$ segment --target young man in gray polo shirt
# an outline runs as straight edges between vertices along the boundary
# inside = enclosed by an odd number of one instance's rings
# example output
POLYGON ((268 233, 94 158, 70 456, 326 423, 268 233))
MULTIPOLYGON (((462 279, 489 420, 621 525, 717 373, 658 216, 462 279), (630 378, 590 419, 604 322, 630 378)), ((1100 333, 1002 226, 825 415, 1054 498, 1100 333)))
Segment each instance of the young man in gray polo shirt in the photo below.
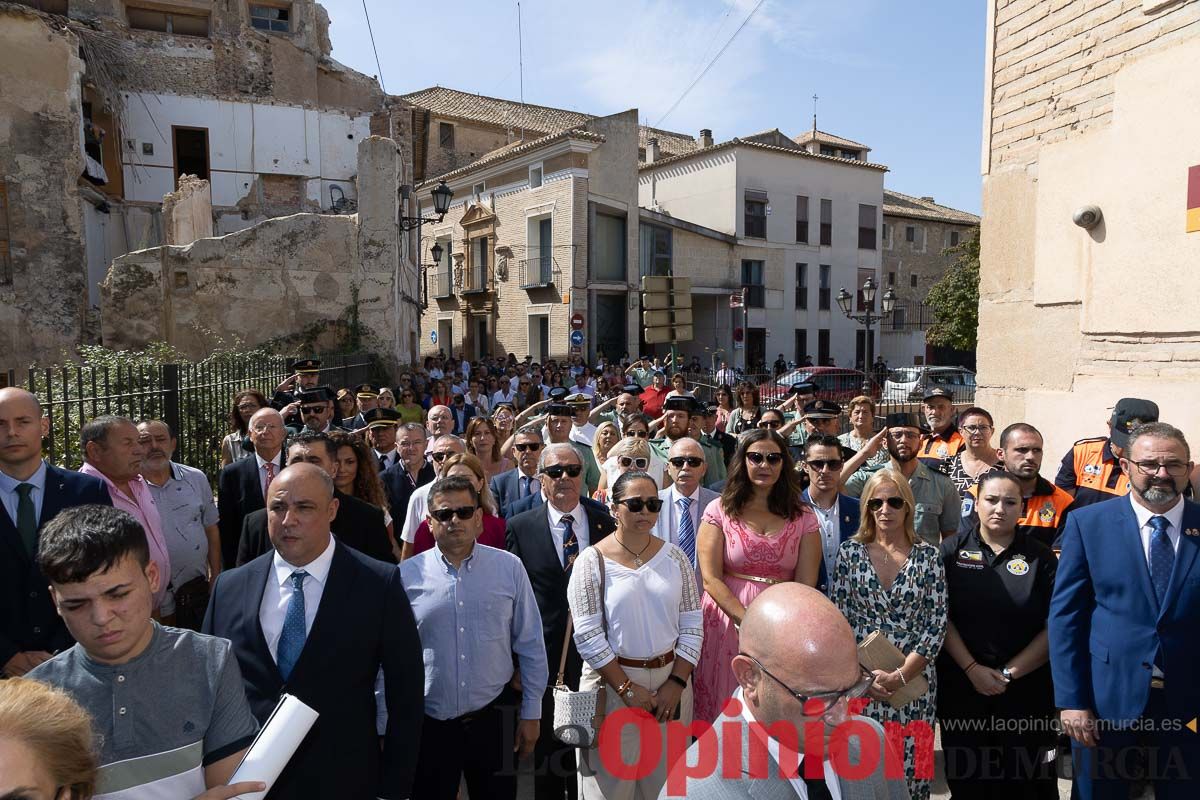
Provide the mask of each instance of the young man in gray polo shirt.
POLYGON ((130 514, 113 508, 93 505, 64 510, 41 532, 37 563, 49 581, 53 602, 77 644, 31 671, 27 676, 65 690, 91 715, 101 744, 96 794, 108 800, 141 800, 145 798, 191 798, 215 800, 265 788, 259 783, 225 787, 258 729, 246 700, 238 665, 228 641, 158 624, 151 619, 152 596, 160 581, 156 565, 150 561, 145 533, 130 514))

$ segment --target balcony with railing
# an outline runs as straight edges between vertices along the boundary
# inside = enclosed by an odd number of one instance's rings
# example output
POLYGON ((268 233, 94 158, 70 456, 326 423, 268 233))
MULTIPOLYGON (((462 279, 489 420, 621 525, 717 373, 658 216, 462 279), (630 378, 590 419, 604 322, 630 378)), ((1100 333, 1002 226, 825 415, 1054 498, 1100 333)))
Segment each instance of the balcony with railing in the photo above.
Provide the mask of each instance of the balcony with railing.
POLYGON ((923 303, 904 305, 897 304, 893 310, 892 314, 884 318, 881 323, 881 332, 899 332, 924 331, 929 329, 936 320, 936 316, 932 308, 923 303))
POLYGON ((431 276, 433 295, 436 299, 444 299, 452 297, 453 293, 453 286, 452 275, 449 269, 443 269, 432 272, 431 276))
POLYGON ((480 294, 492 291, 492 274, 486 263, 472 265, 464 269, 465 273, 461 292, 463 295, 480 294))
POLYGON ((527 257, 519 262, 519 275, 520 285, 522 289, 548 288, 561 282, 561 268, 551 248, 529 247, 527 257))

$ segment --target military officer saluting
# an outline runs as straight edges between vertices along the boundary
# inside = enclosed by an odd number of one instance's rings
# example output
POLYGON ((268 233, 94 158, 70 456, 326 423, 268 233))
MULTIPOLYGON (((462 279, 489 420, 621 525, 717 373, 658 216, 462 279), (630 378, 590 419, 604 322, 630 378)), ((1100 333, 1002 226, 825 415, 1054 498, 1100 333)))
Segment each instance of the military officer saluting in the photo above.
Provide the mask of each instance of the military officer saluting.
POLYGON ((301 391, 315 387, 320 383, 320 367, 322 362, 318 359, 306 358, 293 361, 288 367, 292 374, 277 387, 269 402, 271 406, 282 413, 286 425, 298 428, 303 425, 296 394, 301 391))

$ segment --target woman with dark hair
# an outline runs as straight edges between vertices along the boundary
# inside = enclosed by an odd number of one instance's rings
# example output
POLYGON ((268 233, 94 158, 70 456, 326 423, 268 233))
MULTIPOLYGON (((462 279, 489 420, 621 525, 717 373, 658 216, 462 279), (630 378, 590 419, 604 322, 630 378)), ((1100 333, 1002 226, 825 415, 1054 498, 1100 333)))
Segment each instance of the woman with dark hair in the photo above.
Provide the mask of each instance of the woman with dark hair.
POLYGON ((15 800, 87 800, 93 796, 97 779, 97 761, 91 720, 87 712, 64 691, 31 679, 13 678, 0 682, 0 797, 15 800))
POLYGON ((702 603, 704 622, 704 651, 695 676, 696 718, 711 722, 720 714, 722 706, 738 685, 728 665, 739 650, 738 626, 749 603, 768 586, 790 580, 816 587, 823 550, 816 515, 802 499, 802 491, 786 441, 771 429, 753 429, 739 439, 722 496, 702 512, 696 550, 705 593, 702 603))
POLYGON ((336 400, 335 419, 340 420, 353 418, 357 413, 357 406, 355 393, 348 388, 340 388, 336 394, 336 400))
POLYGON ((448 389, 445 381, 441 379, 435 379, 432 384, 431 391, 429 399, 428 408, 439 405, 450 407, 453 400, 452 396, 448 389))
POLYGON ((468 421, 464 437, 468 453, 472 454, 479 460, 488 481, 495 476, 512 468, 511 459, 501 456, 500 440, 496 428, 490 418, 477 416, 468 421))
POLYGON ((715 396, 715 400, 717 407, 717 419, 716 426, 719 431, 726 432, 728 420, 734 408, 733 393, 731 387, 727 384, 722 384, 716 389, 715 396))
POLYGON ((736 388, 736 398, 738 405, 730 412, 726 426, 726 432, 735 435, 739 435, 747 431, 757 428, 761 410, 759 389, 754 385, 744 381, 736 388))
POLYGON ((399 398, 395 409, 400 415, 401 423, 425 423, 426 411, 417 401, 417 395, 414 389, 410 387, 403 387, 400 391, 399 398))
POLYGON ((361 436, 351 432, 333 431, 328 435, 337 447, 335 487, 341 492, 376 506, 383 511, 386 529, 393 554, 399 562, 399 549, 396 544, 387 494, 376 466, 378 462, 370 447, 361 436))
POLYGON ((970 407, 958 415, 959 430, 967 446, 961 452, 943 462, 945 470, 961 496, 965 498, 969 490, 980 477, 994 468, 999 460, 997 449, 992 445, 991 438, 994 428, 993 418, 989 412, 979 407, 970 407))
POLYGON ((228 418, 232 432, 225 436, 221 443, 221 466, 225 467, 237 460, 250 456, 254 452, 244 446, 248 441, 248 426, 250 418, 259 410, 268 406, 268 401, 263 393, 255 389, 243 389, 234 395, 228 418))

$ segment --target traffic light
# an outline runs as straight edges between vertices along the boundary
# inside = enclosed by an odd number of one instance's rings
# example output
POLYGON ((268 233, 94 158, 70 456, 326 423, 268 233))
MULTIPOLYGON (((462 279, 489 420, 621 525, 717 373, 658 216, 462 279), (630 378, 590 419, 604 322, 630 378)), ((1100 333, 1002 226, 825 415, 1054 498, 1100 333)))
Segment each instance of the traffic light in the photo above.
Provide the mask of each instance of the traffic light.
POLYGON ((643 276, 641 280, 644 336, 648 344, 688 341, 693 340, 692 298, 689 278, 676 278, 660 276, 643 276))

